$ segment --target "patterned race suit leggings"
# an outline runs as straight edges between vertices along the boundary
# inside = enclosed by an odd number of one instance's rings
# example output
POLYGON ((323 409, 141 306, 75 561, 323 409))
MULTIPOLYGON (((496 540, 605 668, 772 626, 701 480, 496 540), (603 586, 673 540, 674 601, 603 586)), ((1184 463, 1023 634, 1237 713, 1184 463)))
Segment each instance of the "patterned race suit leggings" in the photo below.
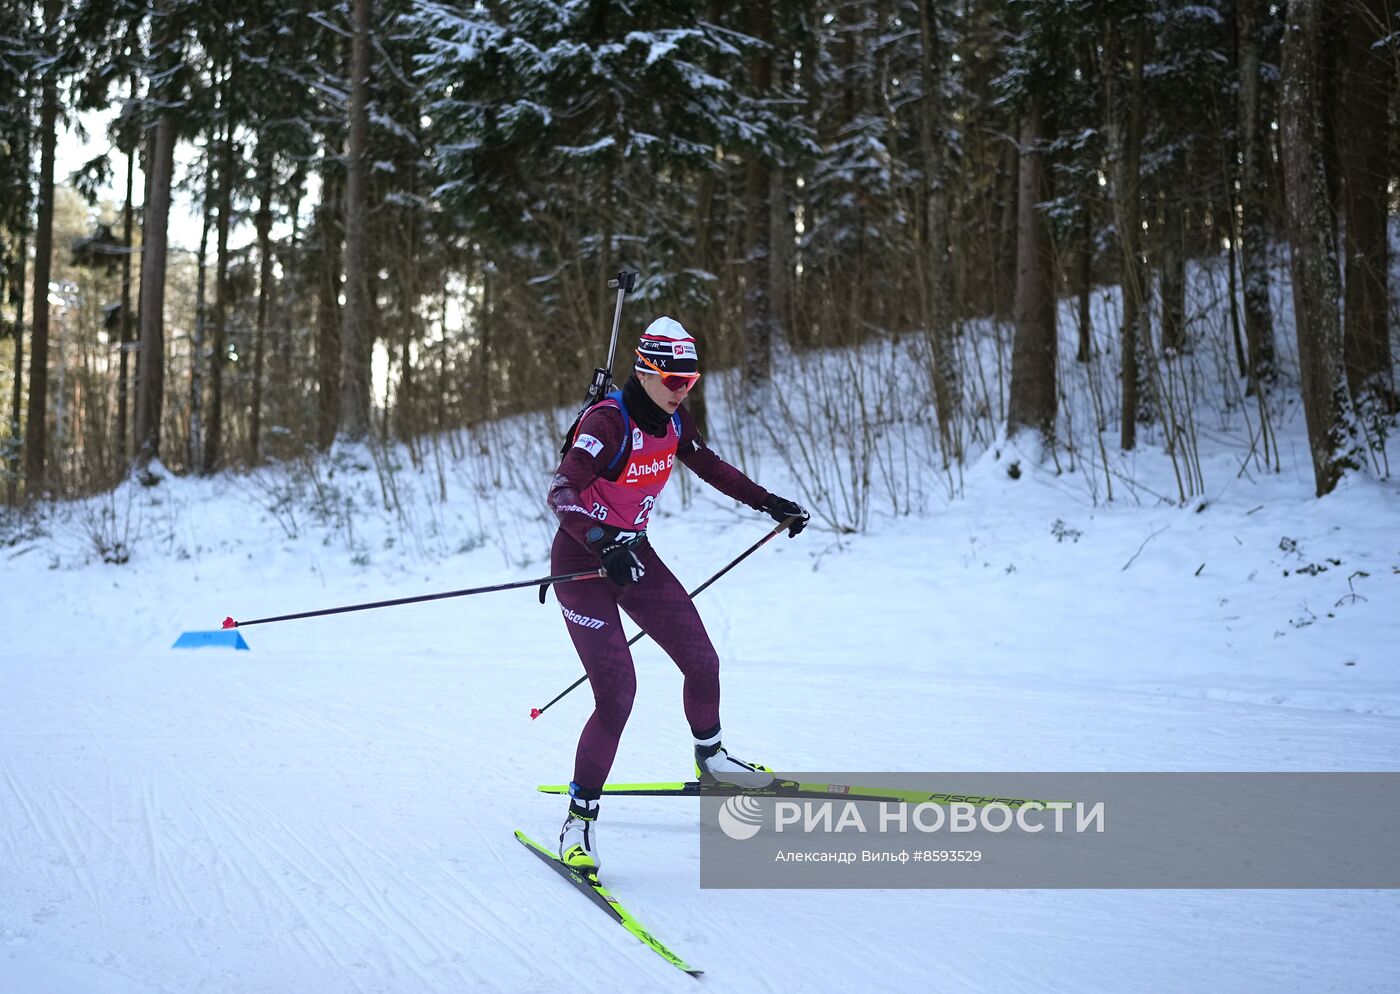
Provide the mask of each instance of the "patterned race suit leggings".
MULTIPOLYGON (((619 606, 670 656, 684 676, 683 706, 693 733, 705 732, 719 724, 719 660, 702 622, 685 589, 648 544, 638 555, 647 573, 640 582, 621 588, 606 579, 577 581, 554 587, 567 628, 588 675, 595 702, 594 711, 583 728, 575 756, 574 781, 583 789, 602 788, 611 767, 635 697, 636 679, 633 661, 621 623, 619 606)), ((551 572, 558 574, 583 571, 599 567, 596 555, 561 529, 556 535, 551 552, 551 572)))

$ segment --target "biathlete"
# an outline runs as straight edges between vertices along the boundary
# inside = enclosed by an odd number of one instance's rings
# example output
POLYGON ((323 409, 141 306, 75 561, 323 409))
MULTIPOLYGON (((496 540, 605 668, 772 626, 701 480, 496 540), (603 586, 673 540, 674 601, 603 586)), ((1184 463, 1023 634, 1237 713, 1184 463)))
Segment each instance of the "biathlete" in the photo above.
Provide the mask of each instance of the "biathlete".
POLYGON ((601 794, 633 703, 636 685, 635 667, 620 624, 620 607, 672 658, 683 675, 683 707, 694 738, 697 774, 702 780, 762 788, 773 781, 771 769, 735 758, 721 745, 719 660, 692 600, 646 539, 647 519, 677 459, 718 491, 781 522, 795 517, 788 536, 795 537, 809 521, 809 513, 795 502, 771 494, 707 447, 683 401, 700 376, 695 342, 678 321, 661 316, 647 328, 637 345, 633 372, 624 385, 584 412, 550 487, 547 501, 561 523, 551 551, 551 572, 561 575, 603 566, 610 581, 563 584, 555 588, 567 629, 589 678, 596 703, 578 741, 568 813, 560 834, 560 858, 572 867, 596 873, 600 866, 596 828, 601 794))

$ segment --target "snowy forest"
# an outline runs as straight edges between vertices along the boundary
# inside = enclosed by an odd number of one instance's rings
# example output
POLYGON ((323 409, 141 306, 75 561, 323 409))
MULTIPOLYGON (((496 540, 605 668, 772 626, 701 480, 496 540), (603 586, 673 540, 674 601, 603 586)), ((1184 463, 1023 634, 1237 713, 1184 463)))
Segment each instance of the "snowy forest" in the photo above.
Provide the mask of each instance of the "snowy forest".
MULTIPOLYGON (((1255 468, 1278 471, 1276 423, 1281 405, 1303 403, 1317 494, 1327 494, 1348 469, 1388 476, 1384 442, 1397 411, 1387 221, 1393 212, 1400 27, 1387 1, 887 0, 725 3, 369 0, 239 4, 237 15, 198 0, 10 0, 0 23, 0 372, 7 386, 0 446, 7 502, 98 493, 153 462, 182 475, 303 457, 343 440, 401 441, 420 459, 424 437, 510 415, 574 405, 603 352, 615 300, 606 281, 621 268, 641 273, 630 308, 681 317, 737 404, 786 418, 812 446, 838 421, 875 450, 896 435, 956 491, 965 462, 1004 436, 1035 432, 1057 464, 1096 463, 1111 498, 1115 459, 1146 443, 1164 448, 1174 463, 1179 502, 1201 492, 1198 434, 1222 410, 1246 419, 1255 468), (57 171, 55 148, 88 122, 94 155, 67 174, 57 171), (182 202, 195 212, 198 246, 175 247, 168 231, 182 202), (854 346, 874 350, 874 365, 846 371, 820 358, 854 346), (1116 334, 1091 340, 1097 307, 1116 334), (802 382, 802 406, 772 382, 802 382), (1296 290, 1281 308, 1270 291, 1283 282, 1296 290)), ((719 380, 706 380, 689 401, 702 426, 719 380)), ((860 527, 859 509, 831 523, 860 527)))
POLYGON ((436 994, 577 990, 792 994, 879 990, 1114 992, 1393 990, 1400 975, 1400 478, 1400 220, 1400 6, 1388 0, 0 0, 0 991, 4 994, 436 994), (908 865, 865 836, 758 824, 796 803, 981 815, 975 833, 890 831, 908 865), (1000 833, 987 813, 1097 800, 1110 782, 1106 833, 1000 833), (570 429, 598 367, 608 364, 619 392, 570 429), (801 839, 851 864, 771 858, 801 839))

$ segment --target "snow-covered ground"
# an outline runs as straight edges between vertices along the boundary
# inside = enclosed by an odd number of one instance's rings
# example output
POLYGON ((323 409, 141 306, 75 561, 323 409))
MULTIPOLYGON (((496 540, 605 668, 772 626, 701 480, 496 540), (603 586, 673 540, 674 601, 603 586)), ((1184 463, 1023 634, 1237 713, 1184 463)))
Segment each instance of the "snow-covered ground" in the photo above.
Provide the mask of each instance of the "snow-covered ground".
MULTIPOLYGON (((533 723, 527 715, 580 673, 561 621, 528 590, 244 630, 253 652, 169 649, 181 629, 216 628, 226 613, 245 618, 539 575, 546 527, 523 505, 510 563, 494 537, 463 553, 425 556, 411 551, 393 514, 363 513, 352 541, 334 523, 281 527, 246 482, 168 480, 150 491, 124 491, 104 506, 132 520, 129 563, 78 565, 88 542, 76 508, 53 514, 40 534, 5 549, 0 705, 0 989, 8 993, 685 990, 696 984, 642 947, 529 856, 511 837, 514 827, 551 838, 563 805, 531 787, 568 779, 574 738, 589 705, 585 688, 533 723)), ((742 753, 795 770, 1390 770, 1400 756, 1400 505, 1395 484, 1356 479, 1325 501, 1313 499, 1306 462, 1255 482, 1233 481, 1203 507, 1094 506, 1067 478, 1033 467, 1012 481, 1007 452, 985 455, 968 473, 965 496, 927 517, 877 520, 867 534, 839 539, 822 531, 773 542, 702 597, 702 610, 724 661, 726 738, 742 753)), ((1392 892, 700 891, 694 802, 612 799, 602 821, 608 882, 656 934, 705 972, 706 989, 800 991, 898 986, 1042 990, 1389 989, 1400 974, 1400 896, 1392 892)), ((632 780, 685 776, 690 748, 674 669, 645 641, 637 650, 640 695, 614 772, 632 780)), ((696 583, 764 532, 767 520, 702 498, 682 515, 672 495, 652 538, 685 581, 696 583)), ((477 523, 450 517, 426 526, 442 543, 478 543, 477 523)), ((379 493, 374 474, 341 473, 341 495, 379 493)), ((1307 458, 1295 416, 1283 450, 1307 458)), ((1238 456, 1220 447, 1218 479, 1238 456)))
MULTIPOLYGON (((564 805, 532 787, 569 778, 576 735, 590 704, 584 687, 533 723, 528 715, 581 673, 556 608, 526 590, 245 629, 252 651, 170 649, 179 632, 242 619, 537 576, 547 572, 542 456, 483 462, 470 439, 467 459, 381 472, 348 468, 163 483, 49 511, 41 522, 7 529, 0 613, 0 984, 2 994, 184 994, 607 990, 820 991, 887 989, 1086 991, 1394 989, 1400 970, 1400 893, 1385 891, 700 891, 696 803, 669 799, 610 799, 601 823, 608 884, 661 940, 707 973, 693 981, 644 948, 520 847, 511 830, 554 838, 564 805), (93 550, 121 542, 130 561, 103 564, 93 550)), ((725 739, 738 754, 793 771, 1393 770, 1400 756, 1400 485, 1357 476, 1325 500, 1315 500, 1300 409, 1279 411, 1281 473, 1251 469, 1243 430, 1202 433, 1203 495, 1179 507, 1170 463, 1152 449, 1117 466, 1137 482, 1106 504, 1101 488, 1002 445, 977 457, 960 482, 961 496, 913 516, 872 514, 865 533, 841 536, 820 527, 772 542, 699 599, 723 662, 725 739)), ((645 640, 636 650, 640 692, 613 774, 620 779, 682 779, 691 767, 676 670, 645 640)), ((696 489, 686 511, 675 484, 654 516, 652 540, 687 585, 698 583, 761 535, 771 522, 696 489)), ((772 455, 752 460, 771 489, 799 494, 772 455)))

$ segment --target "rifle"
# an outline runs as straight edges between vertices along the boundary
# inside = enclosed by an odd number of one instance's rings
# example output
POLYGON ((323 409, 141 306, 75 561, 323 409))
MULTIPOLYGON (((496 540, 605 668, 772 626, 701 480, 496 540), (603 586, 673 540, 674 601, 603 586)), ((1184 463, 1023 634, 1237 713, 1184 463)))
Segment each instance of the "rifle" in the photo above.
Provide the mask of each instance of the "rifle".
POLYGON ((613 386, 612 369, 618 338, 623 304, 626 294, 634 290, 638 273, 634 271, 621 270, 608 281, 608 288, 616 290, 617 294, 610 341, 605 364, 595 369, 582 406, 567 433, 560 450, 561 457, 567 453, 584 413, 604 397, 613 386))

